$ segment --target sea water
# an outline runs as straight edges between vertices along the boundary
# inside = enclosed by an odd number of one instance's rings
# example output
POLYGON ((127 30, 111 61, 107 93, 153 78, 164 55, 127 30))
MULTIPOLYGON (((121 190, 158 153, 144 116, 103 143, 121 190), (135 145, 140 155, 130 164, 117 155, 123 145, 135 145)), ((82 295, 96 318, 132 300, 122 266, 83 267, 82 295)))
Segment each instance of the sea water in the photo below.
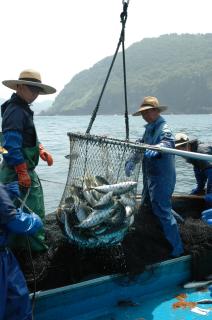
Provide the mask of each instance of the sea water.
MULTIPOLYGON (((48 167, 46 163, 41 160, 36 170, 41 180, 43 186, 45 199, 46 213, 52 213, 58 206, 63 193, 67 177, 69 166, 69 160, 64 157, 69 153, 69 139, 66 132, 81 133, 85 133, 90 121, 91 116, 35 116, 35 123, 39 139, 45 147, 53 155, 54 163, 52 167, 48 167)), ((197 138, 203 142, 212 143, 212 115, 209 114, 205 115, 163 115, 175 135, 178 132, 184 132, 191 138, 197 138)), ((118 115, 107 116, 97 115, 90 132, 92 134, 106 136, 125 140, 126 136, 126 128, 124 116, 118 115)), ((182 157, 176 156, 176 161, 177 179, 175 192, 180 193, 190 192, 195 186, 195 180, 192 168, 182 157)), ((130 140, 134 140, 143 136, 145 122, 141 117, 135 117, 129 116, 129 132, 130 140)), ((142 190, 142 173, 141 173, 139 189, 142 190)))

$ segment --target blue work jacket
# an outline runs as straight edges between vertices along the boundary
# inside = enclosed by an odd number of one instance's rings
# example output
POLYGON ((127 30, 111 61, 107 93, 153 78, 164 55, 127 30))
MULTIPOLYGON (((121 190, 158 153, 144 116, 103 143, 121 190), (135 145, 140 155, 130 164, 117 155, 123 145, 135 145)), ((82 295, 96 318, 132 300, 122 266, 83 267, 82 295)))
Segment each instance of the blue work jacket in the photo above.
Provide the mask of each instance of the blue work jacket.
MULTIPOLYGON (((158 158, 149 158, 143 157, 142 165, 143 175, 143 189, 142 196, 144 200, 147 193, 148 192, 154 192, 154 197, 160 197, 161 192, 171 196, 174 190, 176 179, 175 160, 175 156, 170 154, 161 153, 158 158), (150 191, 149 188, 150 184, 152 186, 150 191)), ((175 140, 173 135, 165 120, 161 115, 153 122, 145 125, 145 131, 143 137, 140 141, 147 144, 154 145, 160 144, 165 147, 170 148, 175 148, 175 140)))

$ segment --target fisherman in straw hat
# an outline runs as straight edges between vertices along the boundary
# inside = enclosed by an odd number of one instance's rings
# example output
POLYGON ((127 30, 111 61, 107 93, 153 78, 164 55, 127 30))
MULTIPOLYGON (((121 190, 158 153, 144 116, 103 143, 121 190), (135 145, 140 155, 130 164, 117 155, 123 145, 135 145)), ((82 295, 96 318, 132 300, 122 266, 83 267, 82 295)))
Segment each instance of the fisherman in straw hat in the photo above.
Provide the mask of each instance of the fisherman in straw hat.
MULTIPOLYGON (((22 199, 26 199, 26 206, 39 215, 43 221, 45 216, 44 207, 43 190, 39 178, 34 170, 38 164, 39 156, 50 166, 53 164, 53 159, 50 153, 46 151, 38 139, 33 119, 33 112, 30 108, 30 104, 34 102, 38 95, 52 94, 56 92, 54 88, 41 82, 41 76, 38 71, 27 69, 20 73, 18 80, 6 80, 1 83, 16 92, 12 94, 10 99, 5 102, 1 107, 2 119, 2 123, 3 147, 9 152, 3 155, 3 162, 0 171, 0 181, 5 184, 12 181, 16 181, 19 185, 22 199)), ((33 238, 29 238, 32 250, 41 251, 46 249, 44 230, 40 230, 33 238)), ((27 246, 26 237, 13 240, 11 245, 24 247, 27 246)))
MULTIPOLYGON (((160 153, 157 151, 146 149, 142 162, 143 178, 142 205, 152 208, 153 213, 158 217, 164 232, 166 238, 172 246, 171 256, 176 257, 183 254, 183 246, 178 229, 177 223, 173 215, 171 204, 171 199, 174 189, 176 180, 175 163, 175 159, 174 155, 160 153)), ((144 98, 137 112, 134 113, 133 116, 142 116, 146 122, 144 136, 137 142, 170 148, 175 148, 174 137, 165 120, 160 114, 161 112, 166 110, 167 106, 161 106, 157 98, 149 96, 144 98)), ((125 164, 125 172, 127 176, 130 176, 135 167, 136 163, 142 159, 135 152, 125 164)))
MULTIPOLYGON (((186 162, 187 162, 193 165, 193 169, 196 180, 196 186, 191 192, 192 195, 205 195, 205 200, 207 208, 212 208, 212 163, 208 161, 189 158, 186 158, 186 162), (206 190, 204 189, 206 185, 206 190)), ((202 143, 197 140, 199 139, 189 139, 188 135, 184 133, 180 132, 175 135, 175 143, 177 149, 200 153, 205 154, 212 154, 212 146, 206 143, 202 143)))

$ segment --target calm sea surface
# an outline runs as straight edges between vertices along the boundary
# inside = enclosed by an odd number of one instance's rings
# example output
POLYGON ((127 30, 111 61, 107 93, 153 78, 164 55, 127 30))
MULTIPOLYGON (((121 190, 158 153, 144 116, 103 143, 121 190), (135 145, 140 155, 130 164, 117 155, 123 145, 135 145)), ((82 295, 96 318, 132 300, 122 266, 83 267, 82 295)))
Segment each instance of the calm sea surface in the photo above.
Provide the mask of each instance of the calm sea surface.
MULTIPOLYGON (((46 213, 49 213, 55 210, 59 203, 65 186, 69 165, 69 161, 64 156, 69 154, 69 139, 66 132, 75 132, 85 133, 90 120, 90 116, 43 116, 35 116, 35 122, 38 135, 40 140, 44 145, 52 154, 54 158, 54 165, 50 168, 41 160, 36 170, 42 182, 45 198, 46 213)), ((212 115, 165 115, 164 117, 167 121, 175 134, 180 131, 187 133, 190 137, 199 139, 203 142, 212 142, 212 115)), ((90 133, 97 135, 104 135, 115 138, 125 139, 125 121, 124 116, 97 116, 90 133)), ((194 187, 195 181, 191 165, 187 164, 183 158, 176 156, 177 181, 175 191, 179 193, 188 192, 194 187)), ((132 140, 141 137, 144 131, 144 120, 140 117, 135 117, 129 116, 130 138, 132 140)))

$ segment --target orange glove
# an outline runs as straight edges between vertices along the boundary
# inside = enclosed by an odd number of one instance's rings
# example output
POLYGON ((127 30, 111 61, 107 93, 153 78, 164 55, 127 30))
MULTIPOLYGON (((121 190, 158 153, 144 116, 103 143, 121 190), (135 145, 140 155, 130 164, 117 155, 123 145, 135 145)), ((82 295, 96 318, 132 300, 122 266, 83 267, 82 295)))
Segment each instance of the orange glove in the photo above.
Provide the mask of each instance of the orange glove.
POLYGON ((27 170, 27 166, 26 163, 22 163, 20 164, 16 166, 15 165, 15 170, 18 176, 18 181, 21 186, 29 188, 31 185, 31 179, 29 175, 27 170))
POLYGON ((47 152, 44 148, 42 144, 40 144, 39 147, 39 153, 42 160, 47 162, 48 166, 54 165, 53 164, 53 159, 50 153, 47 152))

